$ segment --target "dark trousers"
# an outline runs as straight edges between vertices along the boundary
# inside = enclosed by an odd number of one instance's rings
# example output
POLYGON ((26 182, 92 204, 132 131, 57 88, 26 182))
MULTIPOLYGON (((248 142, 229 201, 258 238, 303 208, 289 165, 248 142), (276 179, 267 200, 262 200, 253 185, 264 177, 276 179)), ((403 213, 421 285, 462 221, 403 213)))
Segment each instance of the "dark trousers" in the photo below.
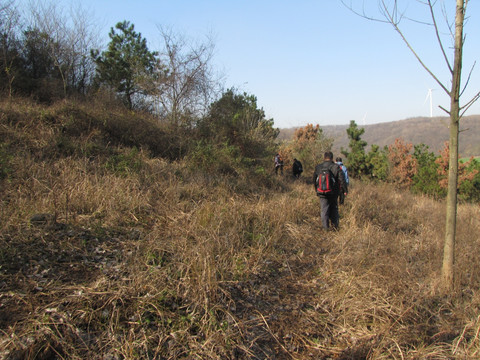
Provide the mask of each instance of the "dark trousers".
POLYGON ((337 200, 339 196, 336 195, 332 196, 320 196, 321 211, 321 215, 322 225, 324 229, 328 230, 330 225, 335 229, 337 229, 339 225, 339 218, 338 205, 337 200))

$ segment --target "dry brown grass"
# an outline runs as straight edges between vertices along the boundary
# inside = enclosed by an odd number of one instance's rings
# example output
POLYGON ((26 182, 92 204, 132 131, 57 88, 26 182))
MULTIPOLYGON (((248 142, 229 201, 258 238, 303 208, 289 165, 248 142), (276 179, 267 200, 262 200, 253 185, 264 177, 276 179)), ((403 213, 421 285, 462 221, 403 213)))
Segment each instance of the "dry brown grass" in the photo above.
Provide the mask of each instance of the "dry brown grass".
MULTIPOLYGON (((253 188, 238 194, 227 178, 192 177, 190 164, 151 158, 146 150, 133 153, 127 147, 97 148, 95 157, 81 157, 77 151, 65 157, 51 146, 58 141, 56 109, 15 109, 2 115, 1 132, 8 149, 16 149, 7 165, 14 170, 9 178, 2 181, 0 252, 0 359, 331 359, 472 359, 480 357, 479 276, 478 268, 480 213, 478 205, 459 206, 456 292, 443 297, 437 290, 442 252, 444 220, 444 204, 386 187, 356 183, 341 210, 341 231, 325 234, 320 225, 319 204, 309 183, 282 178, 275 189, 253 188), (54 214, 57 223, 34 226, 28 221, 34 213, 54 214), (126 165, 110 166, 112 158, 128 159, 126 165)), ((75 149, 92 143, 86 134, 76 138, 75 149)), ((241 187, 249 186, 244 178, 241 187)))

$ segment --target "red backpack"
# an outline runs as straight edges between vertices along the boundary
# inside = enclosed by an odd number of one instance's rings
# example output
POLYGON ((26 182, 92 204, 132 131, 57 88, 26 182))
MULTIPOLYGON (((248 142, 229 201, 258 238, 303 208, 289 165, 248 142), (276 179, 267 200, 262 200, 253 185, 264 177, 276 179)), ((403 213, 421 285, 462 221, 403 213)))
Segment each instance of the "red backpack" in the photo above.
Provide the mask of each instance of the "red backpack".
POLYGON ((317 175, 316 182, 316 191, 317 195, 326 195, 333 194, 335 181, 334 177, 332 173, 329 169, 322 169, 320 174, 317 175))

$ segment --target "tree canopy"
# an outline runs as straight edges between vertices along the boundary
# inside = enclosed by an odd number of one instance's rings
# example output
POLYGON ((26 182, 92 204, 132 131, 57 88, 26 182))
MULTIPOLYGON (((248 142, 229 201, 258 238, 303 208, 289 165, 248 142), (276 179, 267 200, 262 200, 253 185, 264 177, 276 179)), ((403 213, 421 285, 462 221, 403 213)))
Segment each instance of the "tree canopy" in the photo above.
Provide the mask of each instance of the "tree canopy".
POLYGON ((203 137, 212 137, 218 143, 226 142, 239 147, 244 156, 256 158, 262 154, 271 145, 278 134, 280 130, 273 128, 273 119, 266 119, 264 110, 257 107, 257 99, 254 95, 242 94, 237 94, 233 89, 229 89, 216 101, 211 104, 208 114, 203 120, 199 122, 199 130, 203 137))
POLYGON ((155 70, 158 63, 157 58, 157 53, 153 52, 148 49, 146 39, 139 33, 134 30, 134 25, 127 21, 123 21, 116 24, 115 28, 111 28, 109 35, 111 40, 106 51, 104 51, 99 55, 99 51, 91 51, 97 66, 97 81, 110 87, 118 93, 122 95, 126 104, 130 108, 134 108, 134 95, 148 93, 147 79, 155 77, 156 72, 155 70))

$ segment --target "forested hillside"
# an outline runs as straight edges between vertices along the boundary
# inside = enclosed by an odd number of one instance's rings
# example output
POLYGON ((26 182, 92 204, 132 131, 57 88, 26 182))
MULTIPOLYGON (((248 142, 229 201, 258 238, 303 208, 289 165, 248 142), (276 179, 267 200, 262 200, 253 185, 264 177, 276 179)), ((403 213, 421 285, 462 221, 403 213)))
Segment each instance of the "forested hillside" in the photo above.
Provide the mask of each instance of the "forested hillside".
MULTIPOLYGON (((449 119, 444 117, 438 117, 432 118, 421 117, 415 118, 383 123, 364 125, 358 123, 358 125, 366 130, 362 138, 370 145, 374 144, 382 147, 392 145, 396 138, 403 138, 405 142, 415 144, 424 144, 437 154, 443 149, 445 141, 449 140, 448 127, 449 119)), ((461 157, 480 156, 480 115, 473 115, 471 116, 465 116, 461 121, 461 131, 459 137, 459 151, 461 157)), ((331 136, 334 140, 333 149, 335 153, 339 153, 341 148, 348 148, 348 139, 346 131, 349 125, 326 125, 321 127, 327 136, 331 136)), ((281 129, 280 134, 280 139, 290 139, 293 137, 294 129, 281 129)))

